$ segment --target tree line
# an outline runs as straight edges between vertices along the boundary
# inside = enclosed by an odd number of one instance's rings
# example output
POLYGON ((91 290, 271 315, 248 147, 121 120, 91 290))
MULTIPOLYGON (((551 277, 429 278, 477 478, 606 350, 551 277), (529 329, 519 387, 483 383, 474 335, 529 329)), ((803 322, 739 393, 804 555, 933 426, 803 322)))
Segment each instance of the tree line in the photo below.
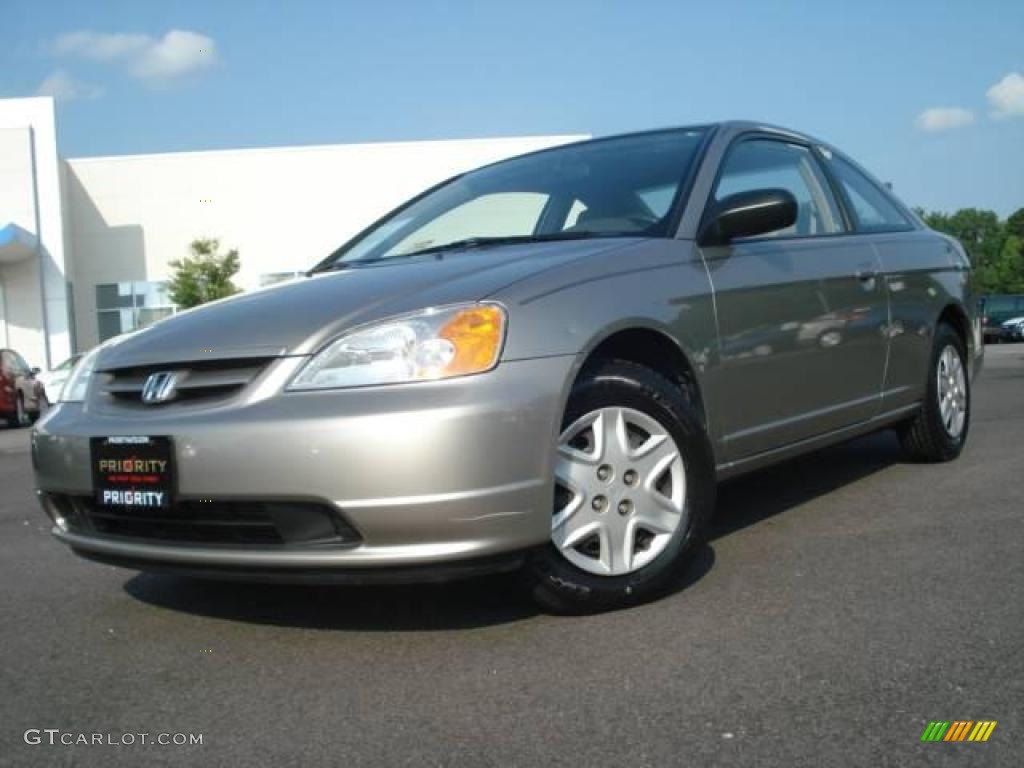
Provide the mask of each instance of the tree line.
POLYGON ((1024 293, 1024 208, 1019 209, 1002 221, 994 211, 971 208, 965 208, 950 214, 939 212, 928 212, 917 209, 918 213, 929 227, 957 238, 968 252, 973 265, 980 292, 989 294, 1024 293))

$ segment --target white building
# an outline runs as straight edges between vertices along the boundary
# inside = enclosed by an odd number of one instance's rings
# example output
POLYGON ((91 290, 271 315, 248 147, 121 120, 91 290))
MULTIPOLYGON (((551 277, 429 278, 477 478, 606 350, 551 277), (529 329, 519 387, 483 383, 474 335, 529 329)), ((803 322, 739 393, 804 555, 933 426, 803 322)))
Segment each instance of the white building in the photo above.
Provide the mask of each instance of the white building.
POLYGON ((53 103, 50 98, 0 100, 0 347, 16 348, 31 365, 46 368, 113 335, 153 322, 174 312, 165 292, 170 261, 188 255, 189 242, 200 237, 219 237, 223 249, 238 248, 242 268, 235 282, 247 290, 306 270, 347 239, 409 197, 450 176, 496 160, 585 137, 558 136, 230 150, 75 159, 58 157, 53 103))

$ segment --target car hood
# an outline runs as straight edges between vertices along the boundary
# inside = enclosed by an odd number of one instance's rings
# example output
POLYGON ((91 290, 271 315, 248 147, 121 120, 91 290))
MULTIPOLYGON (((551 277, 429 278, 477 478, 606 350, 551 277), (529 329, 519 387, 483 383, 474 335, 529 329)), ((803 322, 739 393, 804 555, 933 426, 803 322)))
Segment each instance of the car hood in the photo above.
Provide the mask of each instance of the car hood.
POLYGON ((504 286, 565 263, 636 243, 636 237, 494 246, 407 258, 330 272, 243 294, 183 312, 139 332, 119 338, 104 349, 97 361, 97 370, 207 359, 236 359, 310 354, 341 332, 364 323, 428 307, 482 299, 504 286))

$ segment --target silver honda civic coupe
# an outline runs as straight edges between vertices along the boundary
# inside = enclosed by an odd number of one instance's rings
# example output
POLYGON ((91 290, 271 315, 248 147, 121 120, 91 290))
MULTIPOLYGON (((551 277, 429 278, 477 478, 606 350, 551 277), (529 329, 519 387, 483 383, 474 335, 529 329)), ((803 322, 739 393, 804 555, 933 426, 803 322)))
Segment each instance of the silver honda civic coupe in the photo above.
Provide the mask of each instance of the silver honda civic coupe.
POLYGON ((957 458, 969 433, 971 384, 983 355, 970 262, 959 243, 935 232, 848 157, 820 140, 756 123, 732 122, 603 138, 550 149, 487 166, 438 185, 379 220, 294 282, 205 305, 99 347, 80 360, 56 404, 33 430, 32 447, 38 495, 58 538, 78 554, 107 563, 208 577, 353 582, 445 579, 492 570, 519 569, 542 606, 561 612, 603 610, 649 599, 676 584, 709 526, 717 481, 871 431, 894 427, 912 459, 933 462, 957 458))

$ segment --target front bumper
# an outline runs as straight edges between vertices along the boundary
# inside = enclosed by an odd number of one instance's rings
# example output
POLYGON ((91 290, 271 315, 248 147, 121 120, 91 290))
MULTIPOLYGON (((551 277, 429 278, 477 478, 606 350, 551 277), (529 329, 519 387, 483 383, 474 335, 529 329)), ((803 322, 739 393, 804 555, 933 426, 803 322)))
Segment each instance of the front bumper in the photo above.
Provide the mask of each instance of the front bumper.
POLYGON ((241 398, 213 407, 162 407, 121 412, 94 402, 56 405, 36 426, 31 439, 36 481, 45 508, 50 495, 88 499, 92 493, 89 438, 112 435, 169 435, 176 449, 177 495, 178 501, 319 503, 333 510, 358 533, 358 540, 341 546, 257 545, 232 546, 120 536, 54 526, 54 535, 85 556, 140 568, 171 568, 215 574, 294 575, 376 569, 398 569, 473 561, 526 550, 549 540, 553 485, 553 449, 574 357, 563 356, 503 363, 489 374, 437 382, 241 398))

